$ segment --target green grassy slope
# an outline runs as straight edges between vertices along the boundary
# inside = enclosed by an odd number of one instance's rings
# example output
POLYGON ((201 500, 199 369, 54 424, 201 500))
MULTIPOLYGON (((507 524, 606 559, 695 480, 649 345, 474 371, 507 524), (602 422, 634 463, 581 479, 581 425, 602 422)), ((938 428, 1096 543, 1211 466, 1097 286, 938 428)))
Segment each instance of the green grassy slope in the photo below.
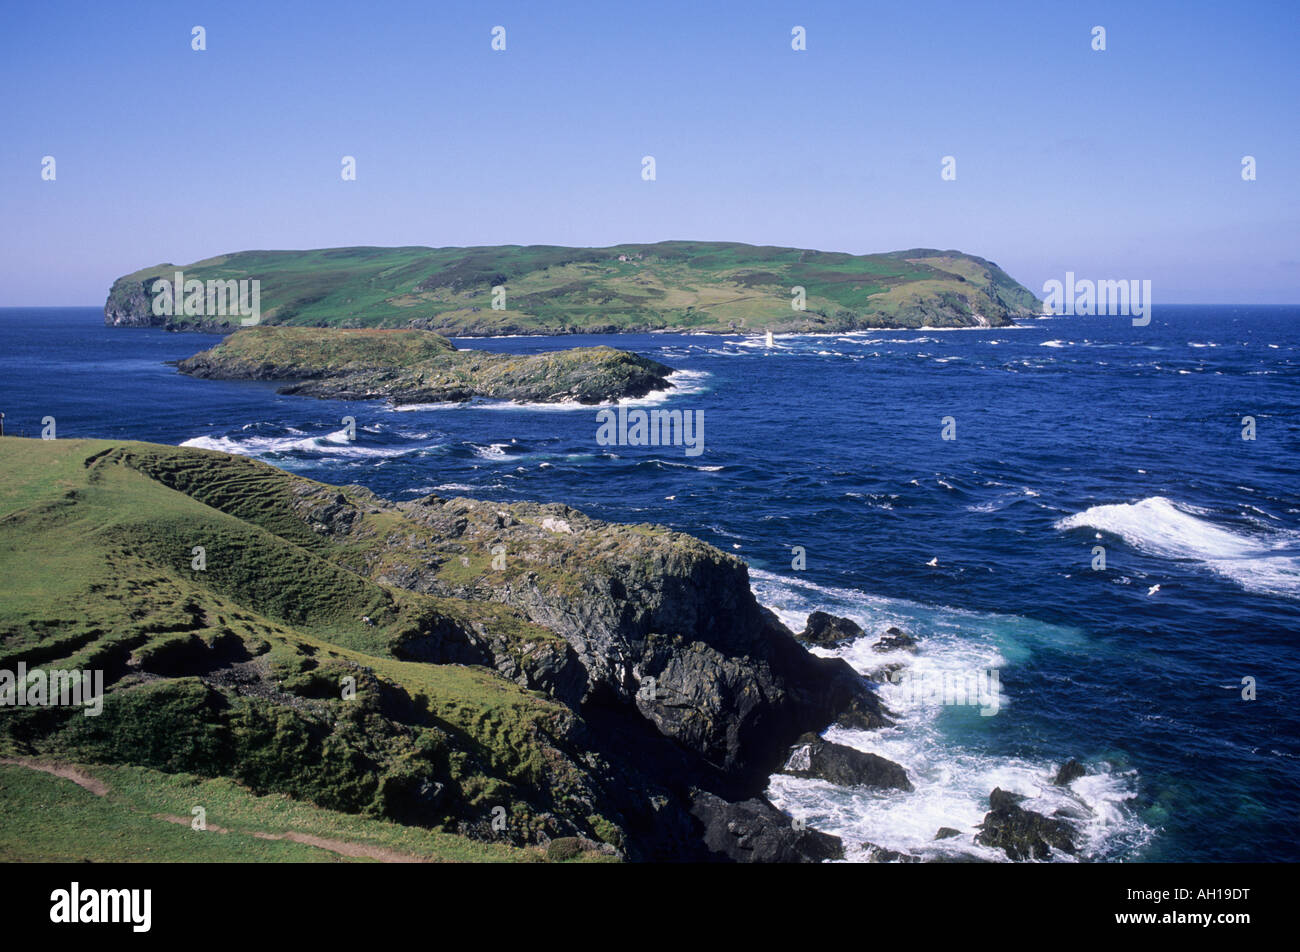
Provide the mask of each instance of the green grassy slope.
MULTIPOLYGON (((308 833, 329 827, 319 810, 408 824, 388 845, 434 858, 528 858, 531 854, 489 849, 537 842, 537 832, 619 841, 619 829, 602 814, 601 793, 579 748, 569 741, 575 718, 567 708, 481 667, 401 661, 392 650, 405 638, 449 624, 490 626, 502 638, 518 637, 521 653, 544 647, 549 634, 503 608, 423 595, 378 584, 364 572, 369 547, 386 532, 412 531, 397 514, 372 505, 347 543, 311 529, 312 514, 340 492, 250 460, 179 448, 101 441, 0 439, 0 666, 103 670, 108 689, 101 716, 66 707, 0 707, 0 755, 179 772, 234 784, 205 794, 239 817, 238 823, 209 818, 224 827, 256 829, 246 797, 281 794, 307 806, 299 819, 308 833), (498 837, 489 822, 497 806, 505 809, 509 829, 498 837), (206 569, 191 567, 195 545, 206 550, 206 569), (356 698, 341 697, 346 678, 356 680, 356 698)), ((29 827, 43 822, 21 803, 35 793, 51 802, 46 824, 27 848, 0 837, 0 855, 27 858, 46 849, 49 857, 129 858, 144 791, 127 803, 86 803, 10 768, 0 774, 0 804, 29 827), (85 846, 75 817, 82 815, 93 830, 118 830, 118 853, 104 836, 85 846)), ((300 850, 230 837, 209 849, 217 857, 300 858, 300 850)), ((161 856, 171 857, 188 832, 145 825, 161 856)), ((150 800, 157 812, 189 813, 173 804, 150 800)), ((348 490, 365 506, 365 491, 348 490)))
POLYGON ((153 317, 150 307, 153 281, 183 269, 186 279, 259 279, 263 323, 351 327, 421 327, 456 336, 528 333, 623 332, 673 329, 720 332, 837 331, 874 327, 1001 325, 1039 312, 1038 299, 990 261, 958 252, 920 249, 882 254, 858 255, 724 242, 675 241, 596 248, 536 246, 345 248, 302 251, 244 251, 182 266, 160 265, 122 277, 113 284, 105 308, 107 323, 125 325, 165 324, 179 328, 239 326, 239 319, 210 316, 153 317), (806 311, 791 308, 792 287, 806 289, 806 311), (506 287, 505 310, 492 309, 492 287, 506 287))
POLYGON ((376 370, 411 368, 458 352, 447 338, 437 334, 406 329, 325 329, 263 326, 244 328, 227 338, 220 346, 222 353, 233 361, 260 368, 262 378, 324 376, 376 370))
POLYGON ((100 765, 76 770, 102 782, 107 791, 99 795, 68 780, 18 764, 0 764, 0 862, 144 861, 149 862, 409 862, 424 861, 513 862, 542 860, 543 851, 470 840, 463 837, 368 817, 326 810, 281 794, 256 795, 227 778, 206 779, 189 773, 166 773, 141 767, 100 765), (195 830, 193 808, 202 807, 206 829, 195 830))

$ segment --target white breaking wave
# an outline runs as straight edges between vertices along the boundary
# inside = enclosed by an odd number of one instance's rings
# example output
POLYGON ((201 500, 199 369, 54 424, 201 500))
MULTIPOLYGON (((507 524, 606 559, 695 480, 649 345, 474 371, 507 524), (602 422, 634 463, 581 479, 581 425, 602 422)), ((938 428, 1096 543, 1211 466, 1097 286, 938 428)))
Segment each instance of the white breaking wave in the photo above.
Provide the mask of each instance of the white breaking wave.
POLYGON ((377 447, 364 445, 364 439, 348 441, 345 430, 338 430, 319 437, 251 437, 240 439, 222 436, 200 436, 181 442, 180 446, 213 450, 234 455, 256 456, 290 453, 307 453, 343 457, 387 457, 398 456, 415 451, 415 447, 377 447))
POLYGON ((726 467, 719 465, 699 465, 672 461, 655 458, 645 460, 646 463, 656 464, 661 467, 674 468, 691 469, 702 472, 716 472, 721 471, 726 467))
POLYGON ((473 453, 480 458, 491 460, 504 460, 509 456, 506 452, 510 445, 506 443, 493 443, 486 447, 473 444, 471 446, 473 453))
POLYGON ((385 409, 391 412, 418 412, 436 410, 461 409, 470 404, 464 402, 443 402, 439 403, 417 403, 396 405, 390 404, 385 405, 385 409))
MULTIPOLYGON (((1137 775, 1097 765, 1068 788, 1057 788, 1051 782, 1064 759, 1080 751, 1062 751, 1058 761, 1034 760, 987 753, 963 720, 995 722, 996 716, 981 718, 976 709, 957 709, 904 682, 877 685, 883 703, 896 714, 896 728, 868 731, 833 728, 824 734, 828 740, 882 756, 903 766, 915 789, 911 792, 838 787, 826 782, 777 774, 771 777, 766 795, 780 808, 817 829, 843 838, 848 862, 869 860, 864 843, 928 858, 974 856, 993 861, 1007 861, 1005 852, 974 843, 976 828, 988 810, 988 796, 995 786, 1027 797, 1023 807, 1049 816, 1060 808, 1075 822, 1080 859, 1121 859, 1148 841, 1154 833, 1125 802, 1135 797, 1137 775), (939 827, 957 828, 959 836, 935 841, 939 827), (948 732, 953 723, 962 742, 954 742, 948 732)), ((964 678, 973 671, 997 670, 1027 658, 1038 645, 1078 645, 1084 637, 1077 631, 1024 618, 932 606, 816 584, 752 568, 750 574, 757 597, 792 629, 801 630, 808 613, 818 608, 853 619, 865 629, 865 637, 836 651, 814 650, 816 654, 842 657, 859 672, 869 673, 889 664, 903 664, 912 685, 964 678), (875 652, 872 647, 882 631, 893 624, 920 638, 919 652, 875 652)), ((1015 703, 1003 688, 999 694, 1002 709, 1015 703)))
POLYGON ((705 371, 679 370, 668 375, 666 379, 673 386, 669 389, 659 390, 638 398, 626 398, 594 404, 570 400, 554 402, 476 401, 455 405, 459 407, 490 410, 594 411, 608 407, 624 406, 633 407, 658 405, 676 397, 698 394, 705 389, 704 381, 712 375, 705 371))
POLYGON ((712 375, 706 371, 676 370, 665 378, 673 385, 671 389, 656 391, 641 398, 625 398, 617 401, 617 405, 632 406, 644 406, 662 403, 672 398, 698 394, 705 390, 705 381, 712 375))
POLYGON ((1135 549, 1160 558, 1195 561, 1252 592, 1289 597, 1300 597, 1300 533, 1286 532, 1256 535, 1222 527, 1204 517, 1205 511, 1179 504, 1161 496, 1152 496, 1133 503, 1094 506, 1082 512, 1059 520, 1054 526, 1061 530, 1088 528, 1118 536, 1135 549))
POLYGON ((699 394, 705 390, 704 381, 712 375, 708 371, 677 370, 667 376, 666 380, 671 384, 671 388, 655 391, 642 397, 621 399, 594 404, 570 400, 547 402, 532 402, 479 398, 458 402, 424 403, 397 405, 387 404, 386 409, 392 412, 412 412, 438 410, 460 410, 465 409, 509 411, 529 410, 544 411, 594 411, 607 407, 626 406, 631 407, 656 405, 680 396, 699 394))

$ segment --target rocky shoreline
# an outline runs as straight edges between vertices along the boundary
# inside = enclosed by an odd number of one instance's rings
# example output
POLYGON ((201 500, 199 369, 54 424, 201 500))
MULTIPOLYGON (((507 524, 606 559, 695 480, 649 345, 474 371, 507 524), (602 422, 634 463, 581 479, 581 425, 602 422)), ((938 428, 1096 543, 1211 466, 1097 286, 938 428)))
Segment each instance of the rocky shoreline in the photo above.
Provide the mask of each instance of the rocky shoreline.
MULTIPOLYGON (((1076 822, 1085 819, 1089 809, 1080 802, 1076 809, 1059 809, 1050 817, 1021 806, 1026 797, 994 787, 989 796, 989 809, 980 823, 968 831, 941 825, 935 832, 934 841, 964 838, 967 843, 999 850, 1011 861, 1044 861, 1059 857, 1076 857, 1080 851, 1081 831, 1076 822)), ((781 772, 790 776, 823 781, 839 787, 864 787, 910 794, 915 788, 903 767, 880 756, 826 740, 814 732, 799 738, 781 772)), ((813 648, 837 649, 871 636, 852 620, 816 610, 809 615, 804 630, 795 636, 798 641, 813 648)), ((957 848, 925 857, 887 849, 867 841, 855 845, 868 862, 987 862, 985 857, 957 848)), ((881 632, 871 646, 873 652, 915 654, 923 647, 920 640, 892 625, 881 632)), ((908 663, 890 659, 861 676, 876 684, 895 680, 908 663)), ((1069 759, 1049 782, 1064 789, 1089 772, 1078 760, 1069 759)))
MULTIPOLYGON (((0 471, 21 492, 58 496, 0 519, 0 545, 40 538, 47 554, 65 551, 104 569, 102 576, 69 577, 72 619, 52 626, 47 596, 26 595, 8 609, 16 633, 0 659, 105 670, 104 716, 87 720, 63 710, 14 712, 0 722, 0 751, 230 778, 257 793, 280 792, 321 806, 521 847, 555 846, 559 858, 601 851, 630 860, 821 862, 858 850, 874 861, 919 860, 869 844, 849 844, 778 810, 765 794, 776 773, 909 797, 917 781, 900 764, 822 738, 829 727, 869 731, 896 727, 872 681, 842 659, 817 655, 754 597, 744 561, 663 526, 607 523, 560 504, 506 503, 434 496, 394 503, 358 486, 326 486, 251 459, 205 450, 128 442, 6 439, 20 450, 0 456, 20 469, 0 471), (101 510, 114 513, 111 531, 99 531, 101 510)), ((1072 817, 1036 815, 999 789, 979 830, 937 829, 936 839, 966 836, 1017 861, 1078 853, 1072 817)), ((872 636, 848 620, 815 612, 803 636, 819 644, 872 636)), ((881 652, 924 651, 924 643, 892 628, 874 644, 881 652)), ((1084 774, 1073 760, 1055 778, 1064 787, 1084 774)))
POLYGON ((23 467, 7 475, 40 494, 57 484, 61 506, 34 505, 0 521, 0 544, 41 537, 47 552, 100 552, 103 576, 68 577, 75 618, 50 629, 48 596, 30 593, 9 608, 15 632, 0 662, 21 659, 105 670, 103 716, 85 719, 62 709, 23 709, 0 721, 0 749, 82 763, 115 763, 230 778, 254 791, 284 793, 328 809, 371 814, 476 839, 530 847, 568 838, 598 842, 628 860, 821 860, 838 853, 831 839, 798 827, 762 797, 767 783, 799 737, 837 723, 868 728, 890 723, 871 686, 841 660, 815 657, 753 598, 745 563, 689 536, 656 526, 607 524, 561 505, 439 498, 393 503, 359 487, 329 487, 250 459, 204 450, 125 442, 7 439, 14 449, 0 458, 23 467), (99 511, 114 512, 112 532, 99 532, 99 511))

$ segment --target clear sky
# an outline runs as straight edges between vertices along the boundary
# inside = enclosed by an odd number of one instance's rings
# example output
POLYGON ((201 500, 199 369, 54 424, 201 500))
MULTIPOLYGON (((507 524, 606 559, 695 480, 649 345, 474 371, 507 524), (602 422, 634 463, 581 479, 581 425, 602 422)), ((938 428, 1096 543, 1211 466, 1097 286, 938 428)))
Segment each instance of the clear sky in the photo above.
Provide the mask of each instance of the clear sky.
POLYGON ((990 258, 1037 293, 1048 278, 1151 279, 1155 303, 1300 303, 1300 2, 981 0, 815 3, 334 2, 49 2, 6 4, 0 40, 0 305, 100 305, 114 277, 160 262, 184 263, 235 250, 355 245, 604 244, 671 239, 719 239, 865 253, 917 247, 955 248, 990 258), (340 178, 342 156, 356 156, 357 181, 340 178), (657 181, 641 180, 643 155, 656 157, 657 181), (1244 155, 1257 158, 1257 181, 1241 180, 1244 155), (190 49, 194 25, 206 27, 206 52, 190 49), (491 29, 506 27, 506 51, 491 50, 491 29), (807 30, 807 51, 790 49, 795 25, 807 30), (945 155, 956 158, 956 181, 939 177, 945 155), (56 159, 56 181, 42 181, 42 157, 56 159), (1105 52, 1090 48, 1095 25, 1107 30, 1105 52))

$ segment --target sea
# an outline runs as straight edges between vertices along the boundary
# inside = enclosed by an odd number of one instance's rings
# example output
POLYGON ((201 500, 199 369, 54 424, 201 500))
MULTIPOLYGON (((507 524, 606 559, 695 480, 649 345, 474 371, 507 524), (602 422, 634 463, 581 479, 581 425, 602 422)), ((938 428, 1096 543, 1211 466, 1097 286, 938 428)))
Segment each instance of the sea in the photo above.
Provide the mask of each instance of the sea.
POLYGON ((0 407, 9 435, 39 436, 53 418, 55 436, 144 440, 242 454, 329 484, 360 484, 396 501, 435 495, 564 502, 605 520, 658 523, 694 535, 746 561, 756 597, 798 632, 814 609, 852 618, 867 634, 834 652, 867 675, 888 665, 879 690, 898 725, 874 733, 831 728, 828 739, 886 757, 904 766, 915 789, 885 792, 775 775, 767 794, 792 815, 845 840, 848 861, 869 858, 872 846, 927 858, 1006 857, 973 841, 995 786, 1025 796, 1024 807, 1064 818, 1076 828, 1080 851, 1055 861, 1300 861, 1300 307, 1165 306, 1142 328, 1126 317, 1066 316, 1031 320, 1015 328, 889 331, 761 337, 668 334, 458 339, 457 346, 523 354, 598 343, 635 351, 674 367, 671 392, 628 402, 628 410, 690 410, 703 425, 703 453, 689 455, 685 446, 601 445, 597 407, 489 402, 401 407, 277 395, 274 384, 189 379, 170 363, 217 343, 216 336, 104 327, 101 308, 0 309, 0 407), (876 639, 891 626, 916 637, 918 650, 875 651, 876 639), (1051 781, 1070 757, 1087 773, 1064 788, 1051 781), (935 840, 941 826, 959 835, 935 840))

